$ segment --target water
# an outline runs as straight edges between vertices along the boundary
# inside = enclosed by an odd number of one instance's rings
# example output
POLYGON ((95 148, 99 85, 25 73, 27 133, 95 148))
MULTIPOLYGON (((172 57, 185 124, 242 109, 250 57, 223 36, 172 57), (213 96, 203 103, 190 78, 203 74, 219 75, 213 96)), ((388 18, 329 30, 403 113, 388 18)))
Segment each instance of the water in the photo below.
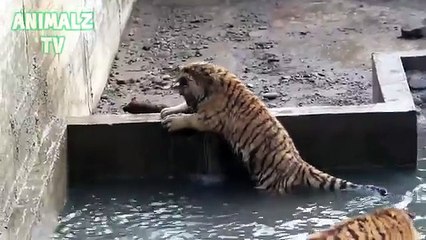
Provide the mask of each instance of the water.
POLYGON ((107 183, 70 190, 70 197, 54 239, 294 239, 312 231, 326 228, 339 221, 351 216, 369 211, 377 207, 395 205, 402 207, 406 206, 417 214, 415 223, 421 233, 426 235, 426 184, 424 184, 426 161, 420 161, 418 171, 409 173, 384 172, 370 176, 352 175, 344 174, 349 179, 363 183, 375 183, 386 187, 394 194, 384 199, 376 196, 361 195, 356 193, 303 192, 282 197, 262 194, 246 186, 215 186, 205 187, 194 184, 187 184, 171 180, 155 184, 146 182, 118 183, 107 183))

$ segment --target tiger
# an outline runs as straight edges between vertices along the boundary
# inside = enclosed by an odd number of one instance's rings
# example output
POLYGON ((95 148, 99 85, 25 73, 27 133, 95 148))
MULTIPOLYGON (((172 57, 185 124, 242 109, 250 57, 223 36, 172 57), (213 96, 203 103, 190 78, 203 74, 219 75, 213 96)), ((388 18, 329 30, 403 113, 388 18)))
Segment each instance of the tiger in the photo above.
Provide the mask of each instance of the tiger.
POLYGON ((356 216, 336 224, 330 228, 325 230, 313 233, 307 236, 306 240, 330 240, 334 239, 349 240, 353 240, 362 239, 366 240, 373 239, 389 239, 412 240, 420 239, 420 234, 416 229, 413 222, 415 215, 407 210, 393 207, 389 207, 387 208, 383 208, 377 209, 372 212, 356 216))
POLYGON ((179 104, 162 109, 160 113, 161 125, 170 133, 185 129, 191 129, 202 132, 211 132, 219 134, 230 144, 232 148, 242 159, 243 164, 254 182, 254 188, 260 190, 280 195, 291 193, 295 188, 304 187, 334 191, 338 189, 342 191, 365 191, 383 196, 388 194, 386 188, 373 185, 363 185, 350 182, 330 175, 321 171, 303 160, 288 132, 266 106, 264 102, 247 87, 238 77, 223 66, 201 61, 183 64, 175 70, 175 77, 172 88, 180 94, 186 100, 179 104))

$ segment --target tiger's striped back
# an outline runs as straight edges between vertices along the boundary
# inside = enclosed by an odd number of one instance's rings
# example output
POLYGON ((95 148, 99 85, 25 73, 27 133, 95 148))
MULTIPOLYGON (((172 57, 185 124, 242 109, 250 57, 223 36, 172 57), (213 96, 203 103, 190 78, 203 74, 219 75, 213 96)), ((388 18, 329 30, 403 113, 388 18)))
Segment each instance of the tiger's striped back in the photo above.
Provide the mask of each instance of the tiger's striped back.
POLYGON ((366 240, 373 239, 382 239, 415 240, 420 239, 420 236, 415 227, 412 219, 413 217, 406 210, 394 208, 384 208, 373 211, 374 212, 352 218, 337 224, 329 229, 311 234, 306 238, 309 240, 332 240, 336 239, 347 240, 353 240, 362 239, 366 240))

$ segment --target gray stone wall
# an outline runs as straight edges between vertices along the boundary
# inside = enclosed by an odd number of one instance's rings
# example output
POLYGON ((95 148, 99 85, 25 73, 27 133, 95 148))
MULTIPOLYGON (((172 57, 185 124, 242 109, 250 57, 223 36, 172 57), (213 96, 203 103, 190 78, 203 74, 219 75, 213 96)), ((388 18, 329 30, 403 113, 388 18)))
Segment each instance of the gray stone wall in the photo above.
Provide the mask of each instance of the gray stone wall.
POLYGON ((0 6, 0 164, 0 239, 29 239, 31 235, 36 235, 35 239, 45 239, 45 235, 54 227, 57 213, 64 204, 66 195, 66 169, 64 149, 65 135, 65 125, 64 120, 66 116, 80 116, 89 115, 99 99, 107 80, 111 64, 119 45, 120 37, 130 13, 134 0, 100 1, 72 0, 1 0, 0 6), (11 27, 15 12, 23 11, 94 11, 95 30, 91 31, 12 31, 11 27), (62 54, 43 54, 40 36, 56 36, 61 35, 66 38, 62 54))

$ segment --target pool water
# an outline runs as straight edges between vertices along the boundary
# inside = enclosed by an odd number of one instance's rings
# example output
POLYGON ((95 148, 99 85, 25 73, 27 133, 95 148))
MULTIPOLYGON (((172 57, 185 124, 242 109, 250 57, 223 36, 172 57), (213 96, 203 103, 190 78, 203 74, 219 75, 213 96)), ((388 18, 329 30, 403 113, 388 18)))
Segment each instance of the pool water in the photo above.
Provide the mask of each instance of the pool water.
POLYGON ((392 194, 386 198, 353 192, 331 193, 318 191, 302 192, 285 196, 274 196, 256 191, 249 186, 229 185, 225 186, 215 185, 209 187, 170 180, 162 182, 150 183, 142 181, 107 183, 70 189, 70 197, 53 239, 252 239, 295 239, 315 230, 324 229, 345 218, 369 211, 378 207, 394 205, 401 207, 406 206, 416 213, 415 224, 421 234, 426 234, 426 183, 424 185, 426 161, 420 160, 418 170, 414 172, 383 172, 368 175, 344 174, 344 178, 361 183, 372 183, 386 187, 392 194))

